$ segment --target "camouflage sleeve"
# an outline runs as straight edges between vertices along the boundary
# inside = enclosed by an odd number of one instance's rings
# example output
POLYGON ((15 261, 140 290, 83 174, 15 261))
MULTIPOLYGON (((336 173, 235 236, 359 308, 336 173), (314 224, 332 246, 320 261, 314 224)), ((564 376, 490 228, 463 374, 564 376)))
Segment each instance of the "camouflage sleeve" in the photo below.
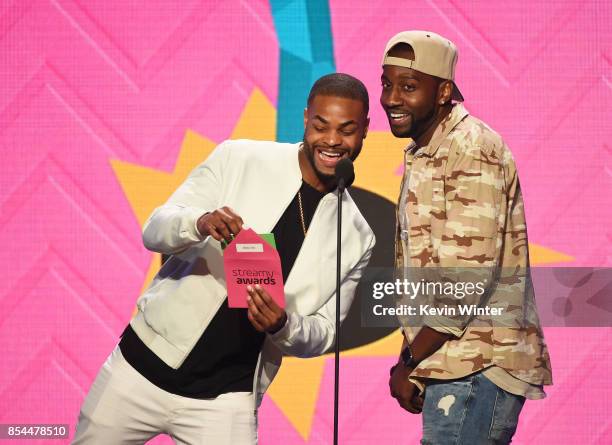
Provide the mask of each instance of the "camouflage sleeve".
POLYGON ((505 193, 508 198, 508 207, 504 230, 502 234, 503 240, 503 251, 501 254, 502 263, 498 266, 505 268, 527 268, 529 264, 528 257, 528 242, 524 203, 517 171, 514 161, 509 151, 506 151, 506 156, 504 160, 506 182, 505 183, 505 193))
POLYGON ((495 265, 497 257, 497 241, 499 216, 504 194, 504 178, 503 169, 493 153, 488 153, 483 149, 476 147, 459 154, 455 162, 447 167, 444 184, 445 208, 445 220, 438 250, 441 266, 450 267, 478 267, 495 265))
POLYGON ((524 204, 518 176, 515 164, 509 151, 506 151, 503 163, 505 176, 504 193, 507 198, 507 207, 504 213, 503 231, 500 235, 502 243, 498 266, 497 281, 494 295, 490 299, 489 305, 505 308, 503 316, 495 319, 495 326, 533 330, 539 326, 539 322, 535 305, 529 267, 527 232, 524 204))
POLYGON ((439 241, 437 248, 441 277, 441 281, 454 283, 454 294, 435 295, 435 306, 456 307, 456 315, 432 316, 423 322, 436 330, 460 337, 474 315, 462 315, 458 309, 459 305, 482 305, 486 300, 491 286, 494 281, 500 243, 500 214, 505 203, 504 188, 504 171, 494 151, 481 147, 473 147, 462 147, 452 162, 448 163, 444 178, 444 223, 437 226, 438 234, 432 234, 432 238, 439 241))

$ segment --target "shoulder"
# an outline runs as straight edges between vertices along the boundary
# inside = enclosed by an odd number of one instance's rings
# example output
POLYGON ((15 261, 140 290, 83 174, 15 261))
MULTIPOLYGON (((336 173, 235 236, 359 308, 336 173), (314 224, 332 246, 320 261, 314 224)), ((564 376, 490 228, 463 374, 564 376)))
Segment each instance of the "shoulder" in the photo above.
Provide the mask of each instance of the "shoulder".
POLYGON ((512 153, 500 134, 494 130, 483 121, 471 115, 467 115, 450 134, 452 149, 454 149, 456 162, 464 163, 474 161, 478 162, 483 164, 483 168, 489 167, 492 169, 514 167, 514 159, 512 153))
POLYGON ((277 157, 292 156, 299 148, 299 144, 295 143, 283 143, 272 141, 267 141, 244 139, 238 139, 236 140, 227 140, 218 145, 217 149, 223 151, 230 157, 234 159, 253 160, 261 159, 266 160, 277 157))

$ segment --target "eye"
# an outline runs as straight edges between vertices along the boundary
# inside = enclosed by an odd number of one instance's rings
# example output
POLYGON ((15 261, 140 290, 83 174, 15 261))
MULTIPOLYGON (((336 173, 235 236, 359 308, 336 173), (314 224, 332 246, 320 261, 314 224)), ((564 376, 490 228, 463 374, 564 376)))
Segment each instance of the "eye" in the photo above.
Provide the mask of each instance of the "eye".
POLYGON ((404 84, 406 85, 402 85, 402 89, 409 92, 413 91, 417 88, 414 85, 410 84, 404 84))
POLYGON ((382 81, 381 84, 383 89, 387 89, 391 87, 391 84, 390 83, 386 81, 382 81))
POLYGON ((314 130, 320 132, 324 131, 324 128, 316 125, 313 125, 314 130))
POLYGON ((356 130, 353 129, 349 130, 343 129, 345 130, 341 130, 340 133, 341 134, 344 136, 350 136, 354 134, 356 130))

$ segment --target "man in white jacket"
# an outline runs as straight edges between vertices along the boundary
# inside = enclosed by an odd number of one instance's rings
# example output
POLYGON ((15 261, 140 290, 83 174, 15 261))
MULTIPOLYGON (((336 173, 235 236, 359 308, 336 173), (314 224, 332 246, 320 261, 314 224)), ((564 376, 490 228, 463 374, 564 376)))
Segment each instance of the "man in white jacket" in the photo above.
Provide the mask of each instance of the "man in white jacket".
MULTIPOLYGON (((333 174, 337 163, 345 157, 356 159, 368 130, 368 93, 361 81, 344 74, 330 74, 319 79, 312 87, 304 114, 305 133, 302 143, 294 144, 246 140, 226 141, 219 145, 206 161, 196 168, 165 204, 155 210, 142 231, 145 247, 171 256, 138 301, 138 311, 124 332, 120 342, 100 370, 82 406, 73 444, 140 444, 163 432, 180 444, 252 444, 257 442, 257 408, 280 365, 283 354, 304 357, 320 356, 334 345, 337 192, 333 174), (282 264, 286 307, 281 309, 260 286, 248 289, 249 309, 229 309, 227 301, 220 241, 230 242, 245 224, 258 233, 273 232, 282 264)), ((341 287, 341 319, 345 318, 375 242, 374 234, 347 192, 343 196, 341 287)))

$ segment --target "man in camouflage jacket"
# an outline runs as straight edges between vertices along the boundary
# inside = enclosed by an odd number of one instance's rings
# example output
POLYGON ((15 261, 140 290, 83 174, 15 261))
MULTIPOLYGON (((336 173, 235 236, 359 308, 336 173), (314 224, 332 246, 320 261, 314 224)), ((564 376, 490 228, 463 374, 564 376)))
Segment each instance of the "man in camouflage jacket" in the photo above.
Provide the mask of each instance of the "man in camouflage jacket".
POLYGON ((406 31, 391 38, 384 51, 381 101, 394 136, 412 138, 405 150, 405 171, 397 210, 396 268, 412 279, 448 279, 451 274, 466 281, 486 283, 484 297, 476 302, 440 295, 419 300, 434 307, 473 303, 480 307, 494 308, 500 316, 425 316, 415 327, 414 318, 401 320, 405 339, 398 363, 391 369, 390 390, 401 406, 412 413, 423 413, 423 443, 452 444, 509 443, 516 429, 519 414, 526 399, 545 398, 543 387, 552 383, 550 360, 535 307, 533 288, 529 274, 528 246, 524 208, 516 167, 511 153, 500 136, 481 121, 469 115, 462 103, 463 97, 453 80, 457 54, 455 44, 436 34, 425 31, 406 31))

